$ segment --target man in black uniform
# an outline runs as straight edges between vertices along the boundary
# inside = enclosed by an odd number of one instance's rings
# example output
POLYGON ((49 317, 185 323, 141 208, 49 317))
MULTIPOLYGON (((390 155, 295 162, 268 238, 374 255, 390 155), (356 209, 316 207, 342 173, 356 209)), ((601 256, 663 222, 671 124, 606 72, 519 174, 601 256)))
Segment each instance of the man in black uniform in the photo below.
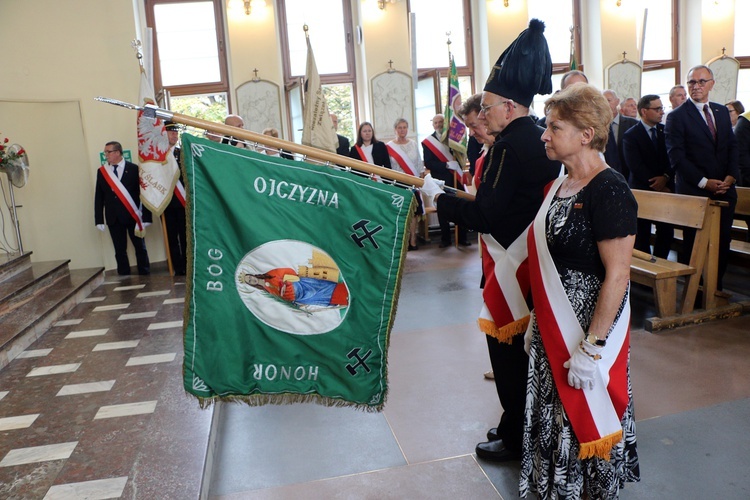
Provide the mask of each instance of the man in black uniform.
MULTIPOLYGON (((437 193, 435 197, 438 213, 457 224, 482 233, 481 240, 485 285, 484 290, 485 308, 479 321, 480 329, 486 334, 498 395, 504 411, 497 428, 492 428, 487 434, 488 442, 479 443, 476 448, 477 456, 488 460, 503 461, 520 459, 521 454, 528 361, 523 339, 531 304, 526 265, 517 266, 518 292, 514 294, 499 284, 497 276, 508 274, 503 268, 502 253, 514 251, 521 244, 525 262, 526 232, 542 203, 544 187, 561 173, 560 163, 548 160, 541 138, 543 131, 528 114, 534 95, 551 93, 551 60, 544 34, 544 24, 534 18, 528 27, 500 57, 484 87, 480 117, 486 120, 488 131, 496 136, 496 141, 488 153, 475 200, 470 201, 437 193), (509 304, 526 311, 521 314, 504 315, 494 307, 498 293, 509 304)), ((434 193, 427 187, 428 195, 434 193)))
POLYGON ((180 168, 180 176, 172 197, 164 212, 164 218, 171 261, 175 275, 186 275, 187 242, 186 237, 186 220, 184 200, 184 186, 181 168, 181 148, 177 147, 181 125, 167 120, 165 127, 167 131, 170 147, 173 148, 173 153, 180 168))

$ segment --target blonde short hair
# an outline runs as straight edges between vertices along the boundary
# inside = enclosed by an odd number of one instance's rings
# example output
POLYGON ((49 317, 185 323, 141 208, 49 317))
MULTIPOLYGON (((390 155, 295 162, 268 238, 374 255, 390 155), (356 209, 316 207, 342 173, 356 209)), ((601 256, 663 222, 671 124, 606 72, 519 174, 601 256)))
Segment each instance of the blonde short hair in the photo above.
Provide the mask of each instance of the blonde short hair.
POLYGON ((576 83, 553 95, 545 103, 545 116, 553 110, 557 113, 558 118, 570 123, 581 131, 587 128, 594 128, 594 137, 590 143, 590 147, 600 152, 604 152, 608 140, 609 128, 612 118, 611 108, 600 90, 590 84, 576 83))

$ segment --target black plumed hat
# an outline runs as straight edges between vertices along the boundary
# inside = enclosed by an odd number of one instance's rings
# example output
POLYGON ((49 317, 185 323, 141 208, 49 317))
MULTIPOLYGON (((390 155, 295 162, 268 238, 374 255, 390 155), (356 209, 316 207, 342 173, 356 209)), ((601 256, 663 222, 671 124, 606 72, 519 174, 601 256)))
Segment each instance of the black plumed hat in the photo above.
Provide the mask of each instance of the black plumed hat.
POLYGON ((552 62, 544 32, 545 26, 543 22, 537 19, 532 19, 528 26, 502 54, 492 69, 483 90, 508 98, 526 107, 530 106, 536 94, 550 94, 552 90, 551 74, 552 70, 552 62))

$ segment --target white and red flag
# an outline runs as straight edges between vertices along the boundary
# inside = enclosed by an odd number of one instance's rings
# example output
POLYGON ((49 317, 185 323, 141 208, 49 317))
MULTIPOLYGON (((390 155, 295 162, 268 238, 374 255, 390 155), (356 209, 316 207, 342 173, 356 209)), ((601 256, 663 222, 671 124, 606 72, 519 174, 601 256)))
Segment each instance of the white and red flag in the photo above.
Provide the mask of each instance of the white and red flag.
MULTIPOLYGON (((138 144, 138 154, 140 185, 140 198, 144 205, 154 214, 160 216, 170 201, 179 177, 179 168, 175 158, 171 151, 164 121, 159 118, 148 118, 141 109, 137 118, 138 144)), ((150 104, 155 105, 154 92, 144 70, 141 66, 141 79, 139 101, 139 106, 150 104)))

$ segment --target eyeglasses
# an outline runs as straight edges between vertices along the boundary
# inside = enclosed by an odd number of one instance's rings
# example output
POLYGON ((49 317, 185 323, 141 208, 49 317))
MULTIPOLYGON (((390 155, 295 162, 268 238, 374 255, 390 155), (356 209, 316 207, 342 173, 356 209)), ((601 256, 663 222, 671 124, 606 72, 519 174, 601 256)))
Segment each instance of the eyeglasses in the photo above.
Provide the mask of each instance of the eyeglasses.
POLYGON ((480 112, 487 113, 487 110, 493 107, 506 104, 508 102, 513 102, 510 100, 506 100, 494 104, 486 105, 481 105, 480 108, 480 112))
POLYGON ((714 79, 702 79, 698 80, 689 80, 687 83, 688 86, 693 87, 697 85, 700 85, 701 87, 705 86, 708 82, 714 81, 714 79))
POLYGON ((662 111, 665 109, 663 106, 662 106, 658 107, 648 107, 643 109, 651 110, 662 111))

